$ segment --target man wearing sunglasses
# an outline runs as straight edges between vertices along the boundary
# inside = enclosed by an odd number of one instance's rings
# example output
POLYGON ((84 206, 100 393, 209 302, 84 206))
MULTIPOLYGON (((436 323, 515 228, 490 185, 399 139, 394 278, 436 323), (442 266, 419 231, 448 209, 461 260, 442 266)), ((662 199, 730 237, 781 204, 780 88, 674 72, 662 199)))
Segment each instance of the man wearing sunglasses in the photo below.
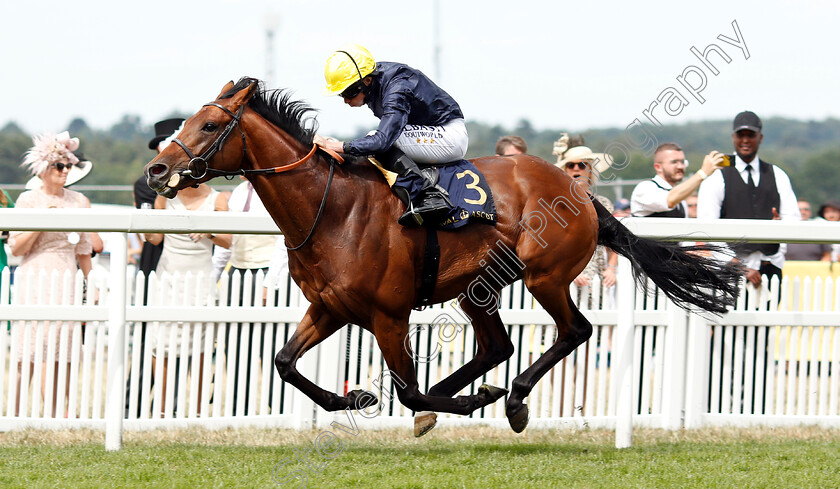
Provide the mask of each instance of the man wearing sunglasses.
POLYGON ((434 225, 447 215, 452 207, 445 191, 437 185, 437 171, 428 166, 422 169, 418 165, 438 165, 463 159, 467 152, 468 136, 462 112, 455 100, 420 71, 403 64, 390 62, 376 62, 368 50, 358 45, 348 45, 334 52, 327 60, 325 70, 326 94, 339 95, 351 108, 367 105, 380 120, 377 130, 364 137, 345 142, 319 136, 314 139, 316 143, 329 149, 356 156, 372 156, 387 170, 403 177, 392 186, 392 190, 405 202, 408 208, 398 221, 403 225, 420 224, 434 225))

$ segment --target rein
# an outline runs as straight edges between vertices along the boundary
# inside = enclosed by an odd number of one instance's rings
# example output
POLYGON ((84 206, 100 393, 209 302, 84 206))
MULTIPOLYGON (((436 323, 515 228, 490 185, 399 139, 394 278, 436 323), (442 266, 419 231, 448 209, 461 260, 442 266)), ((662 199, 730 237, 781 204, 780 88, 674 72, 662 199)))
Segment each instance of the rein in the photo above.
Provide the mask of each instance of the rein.
POLYGON ((294 247, 289 247, 288 240, 285 238, 285 244, 288 251, 295 251, 303 247, 309 240, 312 236, 323 214, 327 198, 331 185, 334 173, 335 164, 334 160, 330 160, 330 170, 328 179, 322 199, 313 225, 308 234, 300 244, 294 247))
POLYGON ((214 102, 203 105, 217 107, 231 116, 231 120, 223 131, 204 153, 196 157, 187 146, 178 138, 172 140, 182 148, 190 159, 186 169, 177 174, 198 181, 207 175, 228 177, 237 176, 276 174, 294 169, 308 161, 320 149, 332 157, 330 161, 330 172, 322 200, 312 227, 307 235, 301 243, 294 247, 289 247, 286 240, 287 251, 296 251, 308 243, 321 219, 334 175, 335 162, 343 163, 343 159, 338 153, 313 143, 312 149, 302 158, 294 162, 279 166, 265 169, 242 169, 231 171, 210 168, 207 162, 217 153, 235 128, 239 129, 243 144, 243 162, 247 157, 247 144, 244 132, 239 125, 245 107, 244 103, 235 114, 225 107, 214 102))

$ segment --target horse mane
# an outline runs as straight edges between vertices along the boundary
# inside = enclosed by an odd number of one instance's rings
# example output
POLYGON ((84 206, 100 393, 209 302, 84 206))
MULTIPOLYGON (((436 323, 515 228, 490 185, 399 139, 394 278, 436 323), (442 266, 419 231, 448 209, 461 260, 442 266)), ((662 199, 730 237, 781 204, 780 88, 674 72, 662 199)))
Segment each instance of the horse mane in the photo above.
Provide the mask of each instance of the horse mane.
POLYGON ((248 77, 243 77, 229 90, 222 95, 221 99, 231 98, 234 94, 256 83, 259 85, 257 91, 250 99, 247 105, 265 119, 287 133, 295 139, 307 146, 311 146, 318 127, 316 119, 311 113, 318 111, 300 100, 291 100, 292 92, 280 89, 274 89, 266 90, 262 81, 248 77))

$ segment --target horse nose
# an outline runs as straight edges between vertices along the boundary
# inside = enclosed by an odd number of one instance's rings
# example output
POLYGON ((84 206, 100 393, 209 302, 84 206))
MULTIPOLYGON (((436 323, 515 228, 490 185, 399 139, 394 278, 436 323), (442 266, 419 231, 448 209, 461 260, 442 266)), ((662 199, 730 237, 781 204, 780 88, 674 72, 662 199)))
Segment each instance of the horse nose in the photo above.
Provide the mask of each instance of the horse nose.
POLYGON ((155 163, 157 164, 151 165, 148 169, 148 176, 160 176, 165 174, 168 170, 168 166, 164 164, 160 163, 155 163))

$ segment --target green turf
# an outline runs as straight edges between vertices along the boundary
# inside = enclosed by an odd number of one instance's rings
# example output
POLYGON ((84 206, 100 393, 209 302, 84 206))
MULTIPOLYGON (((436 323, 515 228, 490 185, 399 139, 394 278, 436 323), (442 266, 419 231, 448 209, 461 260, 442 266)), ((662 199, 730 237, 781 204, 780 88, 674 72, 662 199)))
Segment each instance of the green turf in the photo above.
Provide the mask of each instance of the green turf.
POLYGON ((404 431, 366 433, 356 437, 338 432, 336 438, 322 438, 320 442, 333 441, 323 449, 333 455, 331 459, 321 458, 313 448, 318 432, 292 433, 284 430, 216 431, 195 430, 157 434, 127 434, 123 451, 105 452, 99 433, 92 432, 88 439, 64 435, 54 437, 48 432, 0 433, 0 487, 194 487, 423 488, 709 488, 840 488, 840 431, 813 428, 778 430, 710 430, 669 432, 637 429, 633 448, 619 450, 613 447, 613 433, 597 431, 542 431, 516 435, 499 429, 437 429, 417 441, 404 431), (293 459, 308 449, 311 466, 293 459), (284 486, 271 478, 278 478, 289 477, 284 486), (286 458, 294 461, 290 465, 277 467, 286 458), (307 474, 305 487, 302 479, 288 476, 307 474))

